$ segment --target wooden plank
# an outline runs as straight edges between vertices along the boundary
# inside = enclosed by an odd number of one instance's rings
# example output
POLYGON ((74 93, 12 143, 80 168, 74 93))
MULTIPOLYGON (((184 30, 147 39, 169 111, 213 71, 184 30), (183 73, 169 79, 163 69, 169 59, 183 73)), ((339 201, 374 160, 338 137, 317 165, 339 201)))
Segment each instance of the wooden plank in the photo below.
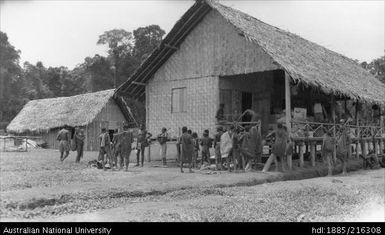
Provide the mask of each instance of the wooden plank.
POLYGON ((292 170, 292 155, 291 154, 287 156, 287 162, 289 170, 292 170))
POLYGON ((300 146, 299 149, 300 167, 303 168, 304 166, 304 144, 302 141, 299 146, 300 146))
POLYGON ((288 133, 291 133, 291 102, 290 85, 290 78, 289 74, 285 71, 285 108, 286 112, 285 117, 286 126, 288 133))
POLYGON ((315 164, 316 166, 315 161, 315 154, 316 150, 315 152, 316 148, 315 150, 316 147, 314 142, 311 142, 310 144, 311 152, 310 150, 311 158, 311 164, 314 168, 315 164))

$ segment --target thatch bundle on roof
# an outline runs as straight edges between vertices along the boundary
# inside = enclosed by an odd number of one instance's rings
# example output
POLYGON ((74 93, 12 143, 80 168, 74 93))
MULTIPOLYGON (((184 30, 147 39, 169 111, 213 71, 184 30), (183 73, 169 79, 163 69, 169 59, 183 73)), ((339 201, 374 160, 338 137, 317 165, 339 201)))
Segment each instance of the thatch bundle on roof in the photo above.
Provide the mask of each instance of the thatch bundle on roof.
MULTIPOLYGON (((114 89, 97 92, 84 94, 68 97, 50 98, 29 101, 20 112, 7 127, 7 132, 15 133, 34 132, 48 132, 50 129, 62 127, 65 125, 72 126, 85 126, 92 122, 95 118, 112 98, 114 94, 114 89)), ((132 117, 130 117, 130 109, 124 105, 124 102, 117 102, 126 119, 132 121, 132 117)))
POLYGON ((176 51, 175 49, 180 45, 191 30, 198 24, 201 19, 211 11, 216 11, 237 30, 239 35, 242 35, 245 39, 253 42, 264 50, 274 61, 278 65, 289 74, 294 81, 299 82, 322 89, 325 93, 330 94, 345 96, 364 102, 371 103, 385 104, 385 85, 364 69, 355 61, 292 33, 280 29, 265 23, 242 12, 209 0, 203 1, 198 1, 185 13, 166 37, 161 44, 142 64, 128 80, 117 89, 117 93, 127 93, 136 98, 143 98, 143 94, 146 89, 142 86, 137 86, 134 82, 144 83, 148 81, 160 66, 176 51))

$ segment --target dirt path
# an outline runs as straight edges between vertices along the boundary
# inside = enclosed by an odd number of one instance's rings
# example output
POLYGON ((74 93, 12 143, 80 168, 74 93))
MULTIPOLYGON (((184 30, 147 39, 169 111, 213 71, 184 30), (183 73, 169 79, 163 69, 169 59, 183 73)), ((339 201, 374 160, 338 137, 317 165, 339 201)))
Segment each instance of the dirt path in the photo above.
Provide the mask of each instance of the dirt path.
MULTIPOLYGON (((178 168, 173 167, 167 168, 156 167, 159 163, 152 163, 143 168, 130 167, 128 172, 117 172, 92 169, 87 166, 88 161, 94 159, 94 153, 87 152, 81 164, 76 164, 72 161, 67 161, 63 163, 56 161, 57 151, 43 150, 25 153, 9 153, 0 155, 0 220, 19 220, 23 219, 44 221, 52 217, 65 220, 69 216, 67 220, 96 220, 122 221, 133 220, 142 221, 146 220, 155 221, 220 221, 245 220, 251 217, 253 221, 269 221, 263 213, 253 216, 255 212, 249 211, 250 217, 229 217, 235 210, 248 210, 252 208, 259 212, 262 205, 268 205, 266 209, 275 208, 273 200, 270 204, 269 198, 280 193, 285 196, 288 189, 294 196, 303 193, 313 194, 317 198, 317 192, 328 195, 329 189, 324 192, 316 186, 312 187, 310 182, 302 188, 297 185, 299 181, 263 184, 269 182, 310 178, 325 175, 327 168, 317 163, 317 169, 308 166, 304 169, 297 169, 290 173, 260 172, 238 173, 203 171, 181 174, 178 168), (256 199, 255 195, 261 195, 262 204, 256 199), (272 195, 265 194, 276 188, 272 195), (214 213, 224 213, 223 217, 214 213), (115 217, 114 212, 122 216, 115 217), (111 217, 107 216, 111 209, 111 217), (99 212, 106 216, 99 216, 99 212), (244 196, 247 200, 241 200, 244 196), (246 207, 241 209, 237 206, 246 207)), ((373 192, 372 187, 385 184, 383 178, 374 181, 368 185, 359 183, 362 192, 373 192)), ((349 168, 355 170, 361 168, 360 161, 351 161, 349 168)), ((287 216, 289 221, 296 221, 296 213, 287 216)), ((353 191, 349 187, 353 187, 354 181, 348 187, 348 199, 353 191)), ((272 218, 282 221, 287 217, 273 216, 272 218)), ((333 198, 338 197, 340 191, 332 192, 333 198)), ((315 185, 321 184, 324 178, 320 178, 320 183, 315 179, 315 185)), ((342 177, 343 181, 350 181, 350 177, 342 177)), ((339 173, 342 169, 338 169, 335 173, 339 173)), ((340 185, 333 182, 331 185, 340 185)))
MULTIPOLYGON (((135 200, 126 198, 118 202, 114 208, 98 210, 90 213, 72 214, 48 218, 34 218, 35 221, 47 220, 52 221, 178 221, 316 221, 385 221, 385 169, 369 171, 362 171, 351 173, 347 176, 324 177, 304 180, 268 183, 254 186, 203 189, 199 188, 180 190, 165 194, 146 197, 135 200)), ((106 200, 101 203, 108 203, 106 200)))

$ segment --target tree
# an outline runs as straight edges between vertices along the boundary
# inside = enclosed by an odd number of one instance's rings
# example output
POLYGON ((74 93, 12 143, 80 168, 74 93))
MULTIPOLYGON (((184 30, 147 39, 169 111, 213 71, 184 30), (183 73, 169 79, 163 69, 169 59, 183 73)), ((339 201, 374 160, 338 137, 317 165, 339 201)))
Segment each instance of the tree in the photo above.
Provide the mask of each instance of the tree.
POLYGON ((366 69, 371 73, 377 78, 381 81, 385 83, 385 56, 382 56, 382 57, 375 59, 371 62, 368 64, 367 62, 363 62, 362 61, 361 66, 366 69))
POLYGON ((107 31, 100 35, 97 44, 107 44, 108 48, 108 60, 110 63, 110 69, 116 81, 115 87, 117 87, 125 81, 126 81, 140 64, 160 43, 165 32, 157 25, 150 25, 145 27, 140 27, 134 30, 133 33, 120 29, 115 29, 107 31))
POLYGON ((23 104, 22 99, 20 99, 20 83, 21 79, 20 75, 21 73, 21 69, 19 65, 20 51, 15 49, 9 42, 6 34, 0 31, 0 96, 0 122, 9 121, 18 112, 20 108, 23 104))
POLYGON ((145 27, 140 27, 133 31, 134 39, 135 39, 134 56, 140 61, 142 61, 148 57, 154 49, 155 49, 159 46, 163 36, 166 32, 157 25, 150 25, 145 27))
POLYGON ((37 62, 36 65, 30 64, 29 62, 25 62, 24 64, 23 73, 23 90, 29 100, 46 98, 54 96, 53 92, 52 92, 44 81, 48 80, 46 74, 47 74, 47 70, 43 65, 41 62, 37 62))

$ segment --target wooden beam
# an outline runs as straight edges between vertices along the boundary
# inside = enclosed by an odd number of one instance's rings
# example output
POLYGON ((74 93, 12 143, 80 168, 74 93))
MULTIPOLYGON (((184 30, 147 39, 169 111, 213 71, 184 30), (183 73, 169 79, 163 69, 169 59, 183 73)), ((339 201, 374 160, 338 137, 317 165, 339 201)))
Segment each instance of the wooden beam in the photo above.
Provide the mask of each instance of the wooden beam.
POLYGON ((164 46, 175 50, 178 50, 179 48, 168 44, 164 44, 164 46))
POLYGON ((291 102, 290 85, 290 78, 289 74, 285 71, 285 110, 286 116, 285 118, 286 126, 288 133, 291 133, 291 102))
MULTIPOLYGON (((190 20, 191 20, 195 17, 194 16, 198 15, 197 20, 198 21, 194 22, 187 28, 187 32, 188 34, 191 28, 191 27, 195 27, 195 23, 199 22, 207 12, 211 10, 211 8, 207 8, 207 10, 204 10, 203 14, 199 15, 198 16, 199 11, 206 6, 202 5, 189 17, 189 18, 174 35, 174 37, 169 39, 166 36, 167 41, 170 43, 173 41, 177 41, 173 43, 175 45, 179 43, 181 37, 182 37, 187 33, 185 32, 183 32, 184 26, 188 24, 190 20), (178 39, 179 34, 183 34, 181 35, 178 39)), ((145 78, 148 74, 152 72, 152 68, 154 68, 157 66, 152 65, 155 61, 157 64, 156 59, 161 55, 164 48, 163 48, 150 64, 136 76, 139 77, 146 71, 151 68, 151 69, 144 77, 145 78)), ((124 92, 129 88, 130 84, 125 88, 123 89, 123 93, 124 92)), ((160 60, 162 60, 164 56, 167 55, 168 54, 166 51, 165 55, 162 56, 160 60)), ((135 88, 134 87, 134 95, 136 95, 135 93, 137 93, 135 88)), ((142 79, 139 80, 143 80, 143 78, 142 79)))
POLYGON ((132 84, 144 86, 147 85, 145 83, 133 81, 133 82, 130 83, 132 84))
MULTIPOLYGON (((333 137, 336 138, 336 122, 335 105, 335 97, 332 93, 331 98, 331 109, 333 124, 333 137)), ((337 162, 336 153, 336 146, 334 145, 333 155, 333 159, 335 163, 337 162)))
POLYGON ((316 144, 315 142, 311 142, 310 148, 311 150, 310 149, 311 159, 311 163, 312 167, 315 167, 316 165, 316 144))

